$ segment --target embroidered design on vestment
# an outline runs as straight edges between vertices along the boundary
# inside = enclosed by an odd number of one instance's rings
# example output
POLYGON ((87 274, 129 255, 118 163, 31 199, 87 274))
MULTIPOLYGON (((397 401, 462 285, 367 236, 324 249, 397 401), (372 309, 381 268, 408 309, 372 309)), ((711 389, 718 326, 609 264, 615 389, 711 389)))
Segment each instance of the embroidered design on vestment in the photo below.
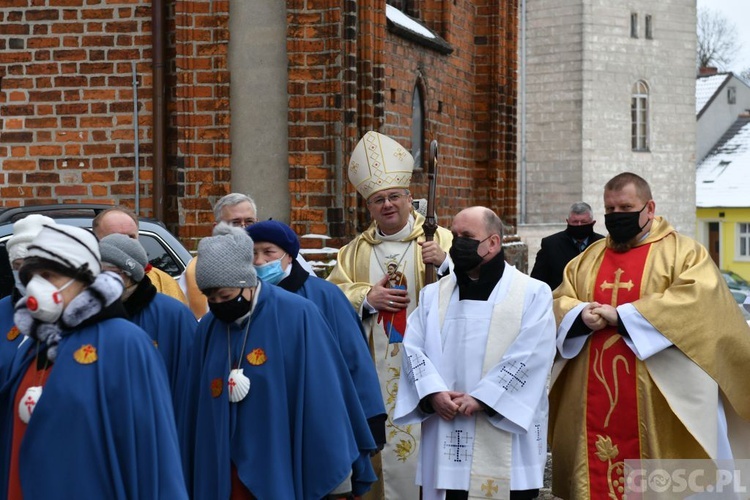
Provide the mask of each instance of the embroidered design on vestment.
POLYGON ((485 494, 485 498, 494 498, 494 494, 499 492, 499 487, 497 483, 492 479, 488 479, 486 482, 481 485, 481 489, 485 494))
POLYGON ((603 427, 608 428, 610 418, 619 400, 619 385, 617 373, 617 367, 618 363, 623 365, 627 374, 630 374, 630 367, 626 358, 621 355, 617 355, 612 359, 611 370, 614 382, 614 388, 610 387, 604 372, 603 359, 604 352, 619 340, 619 336, 613 334, 604 344, 601 352, 596 348, 594 356, 593 372, 595 376, 603 385, 608 396, 610 404, 610 408, 605 419, 603 427))
POLYGON ((466 430, 458 429, 451 432, 443 443, 444 454, 451 461, 457 463, 469 462, 472 455, 473 447, 473 436, 469 435, 466 430))
POLYGON ((409 371, 407 375, 410 381, 413 383, 421 379, 424 374, 426 363, 424 357, 420 354, 408 355, 409 361, 409 371))
POLYGON ((502 366, 498 378, 498 382, 507 392, 516 392, 524 387, 529 374, 525 363, 516 361, 513 361, 502 366))
POLYGON ((613 462, 619 454, 618 446, 613 444, 609 436, 604 437, 597 434, 597 440, 595 444, 597 450, 595 454, 600 461, 608 463, 607 477, 607 481, 609 489, 609 498, 615 500, 623 497, 625 491, 624 484, 624 461, 613 462))

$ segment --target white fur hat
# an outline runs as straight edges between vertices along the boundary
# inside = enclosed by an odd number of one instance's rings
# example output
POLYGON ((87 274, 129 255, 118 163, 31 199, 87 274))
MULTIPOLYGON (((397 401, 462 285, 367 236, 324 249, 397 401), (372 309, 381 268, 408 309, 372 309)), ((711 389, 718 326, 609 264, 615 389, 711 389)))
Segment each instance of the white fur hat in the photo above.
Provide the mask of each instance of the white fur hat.
POLYGON ((368 131, 356 146, 351 156, 348 168, 348 174, 350 181, 364 198, 368 199, 372 194, 386 189, 399 188, 409 189, 414 163, 412 155, 396 141, 382 134, 372 131, 368 131))
POLYGON ((49 217, 38 214, 32 214, 16 221, 13 225, 13 236, 6 242, 6 247, 11 265, 16 260, 26 258, 28 251, 28 247, 31 242, 39 233, 45 224, 54 224, 54 220, 49 217))

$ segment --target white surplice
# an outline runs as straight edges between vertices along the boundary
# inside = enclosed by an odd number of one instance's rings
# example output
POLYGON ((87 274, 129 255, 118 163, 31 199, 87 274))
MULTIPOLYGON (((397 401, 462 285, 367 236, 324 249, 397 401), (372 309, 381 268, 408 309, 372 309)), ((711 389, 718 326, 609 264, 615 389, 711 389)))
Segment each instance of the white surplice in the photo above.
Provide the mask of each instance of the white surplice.
MULTIPOLYGON (((495 287, 488 301, 458 300, 459 292, 455 286, 448 302, 439 299, 440 282, 422 289, 419 306, 409 317, 404 343, 405 354, 394 416, 396 422, 402 424, 422 422, 422 440, 416 482, 423 486, 423 499, 444 498, 444 489, 470 491, 476 419, 485 419, 496 429, 511 433, 511 467, 510 490, 538 489, 543 483, 543 473, 547 455, 547 427, 548 415, 547 382, 555 353, 555 323, 552 311, 552 295, 548 285, 523 275, 507 263, 502 277, 495 287), (449 422, 434 414, 424 413, 419 406, 420 400, 432 393, 449 390, 467 392, 497 412, 492 418, 482 411, 471 417, 460 415, 449 422), (517 335, 498 360, 484 360, 493 313, 499 305, 520 309, 520 328, 515 332, 503 331, 502 317, 498 333, 493 326, 493 335, 517 335), (513 280, 526 280, 522 294, 513 300, 511 291, 513 280), (442 301, 447 308, 441 315, 439 305, 442 301)), ((443 279, 455 280, 454 274, 443 279)))

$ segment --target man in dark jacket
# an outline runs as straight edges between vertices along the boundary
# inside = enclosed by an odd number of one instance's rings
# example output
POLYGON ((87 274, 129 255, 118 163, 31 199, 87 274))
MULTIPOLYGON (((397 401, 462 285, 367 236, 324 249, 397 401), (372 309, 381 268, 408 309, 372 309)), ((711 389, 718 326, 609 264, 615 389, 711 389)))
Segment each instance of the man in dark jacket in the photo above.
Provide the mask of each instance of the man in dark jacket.
POLYGON ((553 291, 561 283, 563 272, 567 263, 581 253, 593 242, 603 238, 603 235, 593 232, 595 222, 590 204, 583 202, 578 202, 571 205, 567 221, 567 228, 563 231, 551 235, 542 239, 541 248, 537 254, 531 277, 547 283, 553 291))

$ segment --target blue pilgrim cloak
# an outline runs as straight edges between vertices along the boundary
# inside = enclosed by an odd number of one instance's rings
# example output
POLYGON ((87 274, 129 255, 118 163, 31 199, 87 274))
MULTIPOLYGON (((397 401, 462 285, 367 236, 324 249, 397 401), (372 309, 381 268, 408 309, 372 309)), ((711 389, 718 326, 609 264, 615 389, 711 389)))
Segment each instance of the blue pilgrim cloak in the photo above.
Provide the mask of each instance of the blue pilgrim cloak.
POLYGON ((197 327, 197 321, 189 308, 185 304, 174 298, 161 293, 156 293, 146 306, 131 317, 131 321, 148 333, 163 358, 171 391, 174 397, 182 389, 182 385, 186 379, 189 360, 189 352, 194 340, 197 327))
POLYGON ((11 294, 0 299, 0 387, 2 386, 15 354, 21 341, 25 337, 19 332, 10 333, 15 325, 14 320, 14 305, 11 294))
POLYGON ((361 322, 344 293, 334 284, 318 277, 308 276, 303 285, 295 292, 316 304, 329 324, 346 362, 360 400, 363 409, 368 419, 380 415, 387 415, 382 396, 377 372, 365 338, 365 334, 361 322))
MULTIPOLYGON (((60 341, 56 359, 22 441, 19 458, 22 490, 26 499, 74 498, 79 499, 187 499, 185 489, 171 399, 163 363, 148 336, 142 329, 122 318, 110 318, 91 325, 79 327, 60 341), (96 360, 86 363, 75 361, 75 353, 88 344, 96 349, 96 360)), ((20 347, 12 365, 8 381, 0 390, 0 496, 7 494, 13 420, 13 404, 17 386, 37 353, 37 343, 27 340, 20 347)))
POLYGON ((185 474, 191 496, 197 500, 227 500, 231 490, 231 463, 236 466, 239 479, 259 500, 274 499, 320 500, 345 480, 354 468, 355 490, 366 491, 376 478, 368 456, 375 448, 363 411, 345 407, 348 401, 359 402, 345 363, 325 320, 312 302, 277 287, 258 284, 256 303, 250 317, 239 325, 218 320, 210 312, 201 319, 191 361, 190 376, 178 413, 185 474), (236 368, 238 359, 251 384, 248 395, 240 402, 230 404, 227 394, 227 377, 230 370, 229 349, 232 357, 232 368, 236 368), (242 347, 249 320, 246 347, 242 347))

